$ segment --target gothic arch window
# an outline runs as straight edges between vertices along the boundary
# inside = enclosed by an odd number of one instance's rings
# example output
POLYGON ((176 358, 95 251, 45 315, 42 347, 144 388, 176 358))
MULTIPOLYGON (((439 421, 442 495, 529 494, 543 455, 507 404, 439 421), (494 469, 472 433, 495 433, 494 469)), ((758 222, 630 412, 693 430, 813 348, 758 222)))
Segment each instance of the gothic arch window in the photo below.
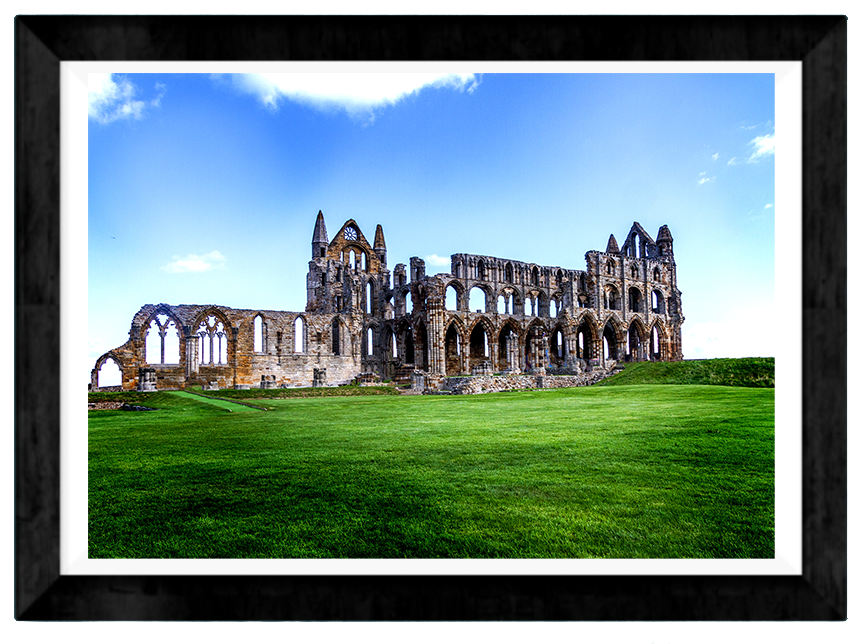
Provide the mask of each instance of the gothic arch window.
POLYGON ((628 290, 629 302, 629 308, 630 312, 641 312, 643 307, 642 306, 642 302, 643 298, 640 290, 634 287, 633 287, 628 290))
POLYGON ((372 314, 373 310, 373 302, 374 298, 373 291, 373 285, 371 281, 368 281, 365 291, 366 295, 365 302, 365 312, 368 314, 372 314))
POLYGON ((100 367, 97 373, 97 387, 118 386, 122 384, 122 371, 119 364, 113 357, 108 357, 100 367))
POLYGON ((473 329, 470 335, 470 350, 469 354, 471 358, 488 358, 490 355, 489 340, 488 333, 483 324, 479 323, 473 329))
POLYGON ((260 353, 264 351, 265 341, 265 326, 263 318, 260 314, 255 317, 253 322, 254 332, 254 352, 260 353))
POLYGON ((632 265, 630 269, 632 279, 638 279, 639 273, 638 268, 634 265, 632 265))
POLYGON ((374 345, 373 340, 373 327, 368 327, 366 337, 367 338, 366 345, 366 356, 373 356, 374 345))
POLYGON ((652 290, 652 312, 659 314, 664 314, 664 297, 662 293, 658 290, 652 290))
POLYGON ((509 283, 513 283, 514 279, 513 270, 511 263, 507 263, 505 267, 505 282, 509 283))
POLYGON ((487 310, 487 293, 480 287, 477 286, 472 288, 470 292, 469 305, 470 311, 479 311, 483 312, 487 310))
POLYGON ((228 364, 227 355, 227 335, 223 323, 212 315, 201 321, 195 333, 199 338, 199 364, 224 365, 228 364))
POLYGON ((294 323, 294 353, 302 353, 306 352, 306 326, 304 318, 298 316, 294 323))
POLYGON ((550 318, 556 318, 558 314, 558 309, 557 302, 556 298, 552 297, 549 303, 548 314, 550 318))
POLYGON ((335 355, 340 355, 340 323, 338 318, 334 318, 331 326, 332 346, 332 353, 335 355))
POLYGON ((480 259, 477 265, 477 278, 483 280, 487 279, 486 274, 486 269, 484 261, 480 259))
POLYGON ((532 284, 536 286, 540 285, 539 284, 539 268, 534 266, 532 270, 532 284))
POLYGON ((606 270, 607 274, 612 275, 614 274, 615 265, 613 261, 609 259, 606 265, 606 270))
POLYGON ((456 286, 453 284, 446 287, 446 291, 445 304, 446 310, 457 311, 459 301, 458 290, 456 286))
POLYGON ((174 321, 165 314, 158 314, 152 320, 147 330, 145 341, 145 361, 150 364, 178 364, 180 360, 180 334, 174 321))
POLYGON ((611 285, 607 285, 605 292, 605 308, 615 310, 620 310, 619 301, 619 295, 617 289, 611 285))
POLYGON ((661 281, 660 280, 660 271, 658 267, 655 267, 653 271, 653 280, 657 282, 661 281))

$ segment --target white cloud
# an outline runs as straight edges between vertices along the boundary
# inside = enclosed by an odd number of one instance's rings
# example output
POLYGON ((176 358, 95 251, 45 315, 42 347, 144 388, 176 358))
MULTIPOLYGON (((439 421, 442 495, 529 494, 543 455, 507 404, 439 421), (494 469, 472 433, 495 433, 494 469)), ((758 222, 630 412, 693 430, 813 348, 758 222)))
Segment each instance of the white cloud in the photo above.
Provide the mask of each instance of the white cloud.
POLYGON ((425 257, 426 264, 434 266, 451 266, 451 259, 446 257, 441 257, 435 254, 433 254, 425 257))
MULTIPOLYGON (((481 75, 471 74, 401 73, 274 73, 270 74, 236 74, 228 75, 229 82, 238 90, 258 97, 263 104, 274 110, 278 109, 281 101, 289 100, 323 110, 342 109, 352 116, 365 115, 372 121, 375 109, 395 104, 406 97, 419 92, 424 88, 445 88, 472 93, 481 82, 481 75)), ((226 79, 226 76, 214 75, 215 79, 226 79)))
POLYGON ((103 124, 107 124, 120 119, 141 119, 145 114, 147 107, 159 107, 162 98, 166 91, 166 86, 160 83, 156 83, 157 96, 149 101, 135 99, 138 90, 126 77, 103 73, 90 73, 88 77, 88 111, 89 117, 103 124))
POLYGON ((761 158, 767 156, 774 155, 775 151, 775 134, 772 133, 767 135, 756 137, 750 142, 753 150, 751 155, 747 160, 748 163, 755 163, 761 158))
POLYGON ((720 156, 719 153, 716 153, 711 156, 712 161, 713 160, 716 161, 719 157, 720 156))
POLYGON ((179 256, 173 256, 173 260, 161 268, 163 271, 171 273, 194 272, 203 272, 224 267, 225 257, 218 251, 215 250, 201 256, 192 254, 182 258, 179 256))
POLYGON ((699 173, 699 176, 703 176, 706 175, 706 171, 702 171, 704 172, 699 173))
POLYGON ((774 205, 769 203, 764 206, 765 209, 769 209, 773 207, 773 206, 774 205))
POLYGON ((727 165, 736 165, 736 157, 732 157, 727 163, 727 165))
POLYGON ((712 180, 712 178, 704 177, 698 181, 698 185, 701 185, 712 180))

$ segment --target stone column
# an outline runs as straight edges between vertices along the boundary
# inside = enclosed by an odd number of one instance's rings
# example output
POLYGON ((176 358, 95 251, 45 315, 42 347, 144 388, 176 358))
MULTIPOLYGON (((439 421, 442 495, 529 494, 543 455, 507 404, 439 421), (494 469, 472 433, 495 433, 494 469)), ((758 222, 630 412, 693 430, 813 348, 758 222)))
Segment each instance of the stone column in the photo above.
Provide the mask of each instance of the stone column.
POLYGON ((186 335, 185 340, 185 377, 189 378, 190 377, 198 374, 198 349, 199 337, 196 335, 186 335))

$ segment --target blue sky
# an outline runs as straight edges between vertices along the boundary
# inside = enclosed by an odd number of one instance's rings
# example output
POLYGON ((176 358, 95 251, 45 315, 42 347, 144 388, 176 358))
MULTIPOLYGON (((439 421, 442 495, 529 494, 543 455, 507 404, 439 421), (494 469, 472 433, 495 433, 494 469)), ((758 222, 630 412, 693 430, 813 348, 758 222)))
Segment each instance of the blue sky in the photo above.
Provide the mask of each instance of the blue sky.
POLYGON ((89 75, 88 180, 88 346, 90 362, 126 340, 132 315, 145 303, 216 304, 239 308, 303 310, 306 302, 305 281, 315 214, 322 209, 331 236, 351 217, 371 241, 377 224, 383 224, 390 269, 416 255, 426 259, 429 273, 444 272, 449 255, 463 251, 583 270, 586 250, 604 250, 612 232, 620 244, 634 220, 655 236, 662 223, 671 228, 686 321, 683 328, 685 358, 774 355, 772 338, 744 322, 745 306, 755 320, 774 315, 775 113, 773 74, 308 74, 276 75, 137 74, 89 75))

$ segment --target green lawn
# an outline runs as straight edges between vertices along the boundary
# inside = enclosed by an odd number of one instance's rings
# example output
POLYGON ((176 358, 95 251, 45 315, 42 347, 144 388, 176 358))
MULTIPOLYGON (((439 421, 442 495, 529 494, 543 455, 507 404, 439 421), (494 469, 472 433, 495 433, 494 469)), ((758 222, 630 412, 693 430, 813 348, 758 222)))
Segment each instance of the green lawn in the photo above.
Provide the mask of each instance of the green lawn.
POLYGON ((284 558, 585 557, 648 558, 758 558, 774 556, 774 389, 734 387, 636 385, 518 392, 472 396, 384 396, 251 400, 269 411, 170 393, 136 394, 136 404, 160 408, 150 412, 90 411, 89 434, 89 556, 93 558, 236 557, 284 558))

